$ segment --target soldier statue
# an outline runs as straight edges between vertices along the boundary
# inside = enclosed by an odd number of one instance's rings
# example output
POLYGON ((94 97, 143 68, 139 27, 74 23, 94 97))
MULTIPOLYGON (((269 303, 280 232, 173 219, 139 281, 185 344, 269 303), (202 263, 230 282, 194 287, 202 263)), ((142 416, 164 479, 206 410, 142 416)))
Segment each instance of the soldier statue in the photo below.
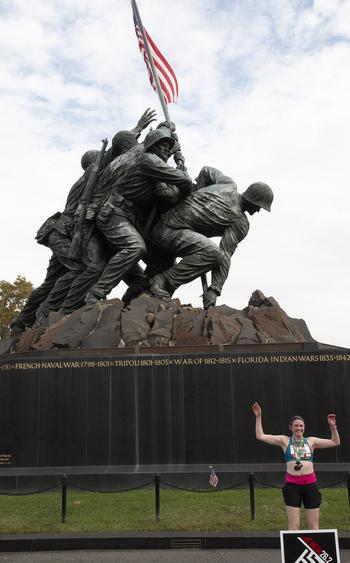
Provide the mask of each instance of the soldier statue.
POLYGON ((151 278, 151 293, 159 297, 170 297, 180 285, 188 283, 211 270, 212 274, 211 285, 204 290, 203 301, 204 309, 215 304, 217 298, 221 293, 225 281, 229 273, 231 258, 238 244, 247 236, 249 223, 246 213, 250 215, 259 212, 261 208, 270 211, 274 193, 266 183, 258 182, 251 184, 243 194, 239 194, 235 182, 214 168, 204 166, 197 179, 196 190, 173 208, 164 213, 152 230, 149 237, 157 254, 156 261, 159 272, 152 276, 152 259, 147 270, 151 278), (221 237, 219 247, 209 237, 221 237), (174 263, 177 256, 183 258, 178 264, 174 263), (162 266, 159 258, 162 253, 164 258, 162 266))

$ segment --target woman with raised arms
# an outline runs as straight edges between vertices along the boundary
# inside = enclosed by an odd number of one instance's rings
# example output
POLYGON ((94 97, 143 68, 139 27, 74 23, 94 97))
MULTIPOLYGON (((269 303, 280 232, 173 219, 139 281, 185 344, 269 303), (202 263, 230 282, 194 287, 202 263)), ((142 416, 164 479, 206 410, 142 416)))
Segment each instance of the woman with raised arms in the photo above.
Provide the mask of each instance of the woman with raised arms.
POLYGON ((279 446, 283 449, 286 465, 285 483, 283 489, 283 495, 286 506, 289 530, 298 530, 300 526, 300 509, 302 502, 306 510, 308 528, 314 530, 319 529, 319 509, 321 502, 321 496, 317 484, 313 466, 313 450, 334 447, 340 445, 340 438, 337 430, 335 414, 328 414, 327 419, 331 434, 330 439, 312 437, 304 438, 305 424, 304 419, 300 416, 296 415, 291 418, 289 426, 293 436, 264 434, 262 423, 262 409, 256 401, 251 407, 256 419, 255 431, 257 439, 271 445, 279 446))

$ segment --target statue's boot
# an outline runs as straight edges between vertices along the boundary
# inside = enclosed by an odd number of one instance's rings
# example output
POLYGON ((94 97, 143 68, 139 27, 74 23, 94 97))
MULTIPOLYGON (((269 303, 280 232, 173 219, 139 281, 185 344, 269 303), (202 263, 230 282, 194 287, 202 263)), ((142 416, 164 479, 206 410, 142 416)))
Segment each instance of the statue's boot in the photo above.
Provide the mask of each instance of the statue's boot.
POLYGON ((169 298, 171 297, 170 293, 165 289, 166 281, 166 280, 163 274, 157 274, 150 279, 150 293, 156 297, 160 298, 164 297, 169 298))
POLYGON ((49 324, 48 323, 48 316, 42 313, 40 313, 37 317, 37 318, 33 326, 33 328, 48 328, 49 324))
POLYGON ((101 301, 106 299, 106 297, 105 296, 101 294, 97 294, 97 292, 95 292, 89 291, 86 296, 84 300, 86 304, 93 305, 101 301))
POLYGON ((14 336, 21 333, 25 331, 27 327, 26 326, 17 316, 15 319, 13 319, 9 326, 10 326, 11 334, 11 336, 14 336))

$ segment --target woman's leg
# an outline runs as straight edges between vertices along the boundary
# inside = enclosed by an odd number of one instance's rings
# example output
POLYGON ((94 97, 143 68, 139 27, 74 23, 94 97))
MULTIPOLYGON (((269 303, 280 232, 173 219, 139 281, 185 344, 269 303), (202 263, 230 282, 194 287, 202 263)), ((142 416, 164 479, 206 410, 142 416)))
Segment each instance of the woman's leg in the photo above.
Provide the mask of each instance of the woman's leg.
POLYGON ((299 530, 300 528, 300 507, 286 506, 287 515, 288 519, 288 529, 291 530, 299 530))
POLYGON ((304 487, 303 498, 303 502, 306 512, 307 521, 308 529, 315 530, 319 529, 319 509, 321 502, 322 498, 316 482, 304 487))
POLYGON ((282 490, 284 501, 285 502, 288 520, 288 530, 300 530, 300 511, 301 501, 300 490, 300 486, 290 482, 286 482, 282 490))
POLYGON ((313 530, 318 530, 319 528, 319 514, 320 510, 319 508, 315 508, 313 509, 306 509, 306 515, 308 527, 308 529, 313 530))

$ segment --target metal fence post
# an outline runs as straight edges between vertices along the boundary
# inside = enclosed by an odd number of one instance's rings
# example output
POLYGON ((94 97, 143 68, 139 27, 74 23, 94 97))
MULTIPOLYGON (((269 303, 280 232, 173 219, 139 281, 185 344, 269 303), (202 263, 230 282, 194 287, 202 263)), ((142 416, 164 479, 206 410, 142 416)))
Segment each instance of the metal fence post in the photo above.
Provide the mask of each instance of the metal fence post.
POLYGON ((155 505, 156 517, 156 521, 159 521, 160 519, 160 475, 157 473, 155 476, 155 483, 154 481, 155 487, 155 505))
POLYGON ((254 480, 254 473, 251 471, 249 474, 249 480, 250 500, 251 520, 255 520, 256 519, 255 506, 255 499, 254 480))
POLYGON ((63 475, 62 478, 62 490, 61 511, 61 522, 64 524, 66 522, 67 508, 67 475, 63 475))

